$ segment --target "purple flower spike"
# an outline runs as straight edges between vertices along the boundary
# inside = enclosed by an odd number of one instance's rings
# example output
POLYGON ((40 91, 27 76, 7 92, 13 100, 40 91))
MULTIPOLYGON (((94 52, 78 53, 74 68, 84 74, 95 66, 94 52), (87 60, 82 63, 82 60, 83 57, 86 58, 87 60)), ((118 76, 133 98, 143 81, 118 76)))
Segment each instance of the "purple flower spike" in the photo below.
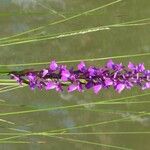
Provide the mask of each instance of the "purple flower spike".
POLYGON ((100 85, 95 85, 93 88, 95 94, 98 94, 101 89, 102 89, 102 85, 98 84, 100 85))
POLYGON ((84 70, 86 66, 84 62, 82 60, 79 65, 78 63, 78 67, 77 65, 78 70, 83 71, 84 70))
POLYGON ((47 90, 55 89, 57 92, 63 91, 63 87, 67 86, 68 92, 72 92, 76 90, 80 92, 84 91, 84 88, 87 89, 93 88, 94 93, 97 95, 102 88, 107 89, 111 88, 109 87, 114 87, 115 90, 119 93, 120 93, 125 89, 130 89, 135 86, 139 86, 142 90, 149 89, 150 89, 150 70, 145 70, 144 64, 142 63, 136 65, 130 62, 129 63, 127 67, 123 66, 123 64, 121 63, 115 63, 111 60, 110 59, 104 67, 97 67, 93 66, 87 67, 83 61, 77 66, 77 70, 75 70, 72 66, 68 71, 67 66, 63 65, 58 66, 56 62, 52 61, 49 66, 49 69, 46 68, 41 70, 42 71, 25 70, 18 72, 11 72, 10 74, 12 79, 15 79, 19 84, 24 83, 29 85, 32 91, 36 88, 37 88, 41 90, 44 88, 47 90))
POLYGON ((121 84, 121 83, 116 86, 116 90, 119 94, 120 93, 125 89, 125 84, 121 84))
POLYGON ((49 70, 55 71, 58 67, 57 63, 55 62, 57 61, 52 61, 49 67, 51 69, 49 70))

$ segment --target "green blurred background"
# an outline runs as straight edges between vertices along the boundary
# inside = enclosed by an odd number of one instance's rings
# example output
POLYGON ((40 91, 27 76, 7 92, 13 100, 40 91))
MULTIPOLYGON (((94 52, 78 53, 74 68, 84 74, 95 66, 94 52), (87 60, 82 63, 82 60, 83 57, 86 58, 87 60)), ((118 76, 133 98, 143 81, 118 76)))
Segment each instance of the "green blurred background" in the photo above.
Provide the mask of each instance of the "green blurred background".
MULTIPOLYGON (((9 139, 10 143, 0 145, 0 149, 5 150, 71 150, 109 150, 118 148, 109 147, 108 145, 112 145, 137 150, 150 150, 149 138, 150 120, 149 114, 142 116, 140 112, 144 112, 149 113, 149 105, 150 95, 138 97, 136 95, 146 93, 149 91, 142 91, 138 88, 134 88, 130 91, 125 91, 118 95, 113 89, 101 91, 99 95, 94 95, 92 91, 86 91, 82 93, 75 92, 70 94, 64 91, 63 93, 56 93, 54 90, 49 92, 36 90, 32 91, 27 87, 25 87, 0 94, 0 99, 5 100, 5 106, 3 102, 0 105, 0 118, 11 121, 16 124, 1 122, 0 129, 1 133, 10 133, 36 132, 49 131, 57 129, 66 128, 68 133, 96 133, 100 132, 104 134, 88 135, 89 134, 76 135, 61 135, 58 137, 36 136, 28 136, 9 139), (41 109, 51 107, 64 106, 108 100, 116 98, 122 98, 134 96, 135 94, 135 98, 125 99, 120 102, 128 102, 126 103, 101 105, 88 104, 83 107, 68 109, 58 109, 46 111, 20 114, 16 115, 1 115, 3 113, 34 109, 41 109), (93 124, 94 123, 99 123, 98 125, 91 125, 90 127, 76 128, 71 130, 67 129, 81 125, 93 124), (12 144, 11 141, 19 141, 19 140, 31 142, 27 144, 12 144), (105 132, 114 132, 114 134, 105 134, 105 132), (92 142, 101 144, 105 145, 92 144, 92 142), (124 132, 118 135, 117 132, 124 132), (89 140, 91 143, 84 142, 89 140), (121 119, 120 121, 111 121, 121 119), (130 134, 127 132, 135 132, 130 134), (106 122, 101 124, 100 122, 106 122)), ((136 26, 131 26, 111 28, 107 30, 98 31, 80 35, 64 37, 57 39, 47 40, 14 45, 2 46, 3 41, 0 41, 0 64, 15 64, 47 62, 53 59, 58 61, 105 57, 111 56, 150 53, 150 25, 138 25, 136 26)), ((52 23, 87 11, 107 4, 113 2, 112 0, 23 0, 0 0, 0 38, 22 33, 22 32, 52 23)), ((123 0, 115 4, 99 10, 88 13, 61 23, 45 27, 40 30, 20 36, 19 38, 27 38, 57 34, 101 26, 117 24, 140 19, 149 18, 150 14, 150 1, 146 0, 123 0)), ((117 62, 122 62, 126 64, 130 61, 137 63, 144 62, 146 67, 150 69, 150 60, 149 56, 142 56, 140 57, 131 57, 114 60, 117 62)), ((33 68, 33 66, 27 67, 24 66, 14 67, 7 66, 0 69, 17 70, 29 68, 33 68)), ((103 65, 106 61, 94 61, 87 64, 93 64, 98 66, 103 65)), ((2 136, 0 133, 0 143, 2 139, 10 136, 2 136)), ((70 63, 67 65, 76 65, 76 63, 70 63)), ((38 68, 46 67, 44 66, 35 66, 38 68)))

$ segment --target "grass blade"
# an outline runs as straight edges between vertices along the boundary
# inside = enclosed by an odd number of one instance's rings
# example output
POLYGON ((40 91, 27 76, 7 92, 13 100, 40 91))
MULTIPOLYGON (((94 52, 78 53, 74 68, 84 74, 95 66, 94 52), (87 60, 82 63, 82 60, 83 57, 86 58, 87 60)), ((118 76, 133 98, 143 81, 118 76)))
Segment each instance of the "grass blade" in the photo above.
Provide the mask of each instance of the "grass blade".
MULTIPOLYGON (((138 54, 124 55, 112 56, 97 58, 80 59, 72 60, 67 60, 57 61, 57 63, 77 63, 82 61, 87 62, 99 61, 111 59, 115 59, 126 58, 134 57, 149 56, 150 54, 150 53, 140 53, 142 54, 138 54)), ((7 65, 3 64, 5 65, 0 65, 0 67, 11 67, 26 66, 32 66, 45 65, 51 63, 49 62, 40 62, 38 63, 32 63, 18 64, 9 64, 7 65)))
MULTIPOLYGON (((0 116, 16 115, 22 114, 26 114, 36 112, 41 112, 55 110, 63 109, 74 108, 81 107, 93 104, 96 105, 100 105, 98 104, 104 103, 104 101, 100 102, 102 101, 98 102, 93 102, 82 104, 71 105, 65 106, 52 107, 37 109, 33 109, 29 110, 21 111, 12 112, 0 113, 0 116)), ((148 95, 150 95, 150 93, 144 93, 146 94, 135 95, 126 97, 113 99, 107 100, 107 102, 114 102, 122 100, 130 99, 133 98, 140 97, 148 95)))
POLYGON ((66 140, 72 142, 76 142, 84 144, 96 145, 97 146, 105 147, 117 149, 124 150, 130 150, 132 149, 118 146, 105 144, 93 142, 84 140, 73 139, 71 138, 66 138, 58 136, 49 136, 52 137, 59 139, 66 140))
POLYGON ((24 32, 14 35, 7 37, 1 38, 0 40, 6 40, 12 38, 13 38, 27 34, 37 31, 38 31, 45 28, 46 27, 58 24, 63 23, 70 20, 77 18, 81 16, 87 15, 88 14, 99 10, 115 4, 122 1, 123 0, 118 0, 111 2, 102 6, 96 7, 98 8, 91 9, 81 13, 75 15, 67 18, 66 19, 62 19, 57 21, 44 26, 38 27, 24 32))

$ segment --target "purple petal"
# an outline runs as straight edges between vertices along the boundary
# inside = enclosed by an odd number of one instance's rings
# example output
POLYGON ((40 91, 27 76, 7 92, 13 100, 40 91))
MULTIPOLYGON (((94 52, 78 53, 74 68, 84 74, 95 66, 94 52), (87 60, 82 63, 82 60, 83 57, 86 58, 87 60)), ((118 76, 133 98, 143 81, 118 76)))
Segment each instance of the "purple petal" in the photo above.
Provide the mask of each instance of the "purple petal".
POLYGON ((119 93, 121 93, 123 89, 124 91, 125 87, 125 84, 121 84, 121 83, 116 86, 116 91, 119 93))
POLYGON ((135 70, 135 65, 131 62, 129 62, 128 67, 130 70, 135 70))
POLYGON ((133 86, 133 84, 132 83, 127 81, 125 85, 125 86, 127 89, 131 89, 133 86))
POLYGON ((58 92, 62 92, 63 90, 61 84, 58 84, 56 87, 56 91, 58 92))
POLYGON ((37 83, 37 88, 40 90, 42 90, 43 86, 42 82, 38 82, 40 83, 37 83))
POLYGON ((57 63, 55 62, 57 61, 52 61, 50 64, 49 68, 51 69, 49 70, 55 71, 58 67, 57 63))
POLYGON ((47 82, 45 88, 47 90, 55 89, 57 87, 56 84, 56 83, 49 81, 51 82, 47 82))
POLYGON ((83 90, 82 84, 79 83, 77 87, 77 90, 80 92, 84 91, 83 90))
POLYGON ((95 85, 93 88, 95 94, 98 94, 102 87, 102 85, 95 85))
POLYGON ((150 82, 146 82, 144 86, 143 85, 142 90, 149 89, 150 87, 150 82))
POLYGON ((92 83, 94 82, 90 81, 85 85, 86 89, 88 89, 92 88, 94 84, 92 83))
POLYGON ((63 70, 61 73, 62 76, 67 78, 70 77, 70 73, 69 70, 63 70))
POLYGON ((72 74, 69 79, 72 81, 76 81, 76 76, 73 74, 72 74))
POLYGON ((47 69, 43 69, 42 76, 43 77, 44 77, 48 74, 48 70, 47 69))
POLYGON ((30 82, 29 85, 31 90, 34 90, 36 88, 36 84, 34 82, 30 82))
POLYGON ((71 84, 68 88, 68 92, 72 92, 76 90, 78 87, 77 85, 71 84))
POLYGON ((144 64, 139 64, 138 66, 138 70, 139 72, 143 72, 145 69, 144 64))
POLYGON ((65 82, 66 81, 67 81, 71 74, 70 74, 69 70, 66 69, 62 71, 61 74, 61 80, 65 82))
POLYGON ((85 64, 82 60, 79 65, 78 63, 78 67, 77 65, 78 70, 83 71, 81 70, 85 69, 85 64))
POLYGON ((93 67, 89 67, 88 71, 90 76, 94 76, 95 74, 95 69, 93 67))
POLYGON ((109 78, 106 78, 105 81, 105 85, 108 86, 113 85, 113 81, 109 78))
POLYGON ((36 79, 36 75, 33 73, 29 73, 27 76, 28 80, 31 81, 35 81, 36 79))
POLYGON ((120 71, 124 68, 123 67, 122 63, 118 64, 113 65, 115 66, 115 70, 120 71))
POLYGON ((106 68, 113 69, 114 65, 114 62, 111 60, 108 61, 106 66, 108 67, 106 68))

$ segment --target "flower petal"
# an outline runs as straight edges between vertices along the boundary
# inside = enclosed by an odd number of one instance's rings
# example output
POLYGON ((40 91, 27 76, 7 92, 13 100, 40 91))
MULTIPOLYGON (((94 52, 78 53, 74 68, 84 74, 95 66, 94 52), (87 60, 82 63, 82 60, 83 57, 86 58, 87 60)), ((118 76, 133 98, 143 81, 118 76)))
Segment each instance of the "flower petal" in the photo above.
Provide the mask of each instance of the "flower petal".
POLYGON ((78 87, 77 85, 71 84, 68 88, 68 92, 72 92, 76 90, 78 87))
POLYGON ((43 77, 44 77, 48 74, 48 70, 47 69, 43 69, 42 76, 43 77))
POLYGON ((49 70, 55 71, 58 67, 57 63, 55 62, 57 61, 52 61, 50 64, 49 68, 51 69, 49 70))
POLYGON ((78 70, 83 71, 84 68, 85 70, 85 64, 82 60, 79 65, 78 63, 77 69, 78 67, 78 70))
POLYGON ((106 68, 113 69, 114 65, 114 62, 111 60, 108 61, 106 66, 108 67, 106 68))
POLYGON ((120 85, 119 83, 116 87, 116 91, 119 93, 123 92, 121 91, 125 89, 125 84, 120 83, 120 85))
POLYGON ((95 94, 98 94, 102 87, 102 85, 98 84, 99 85, 95 85, 93 88, 95 94))
POLYGON ((56 83, 49 81, 51 82, 47 82, 45 88, 47 90, 55 89, 57 87, 56 84, 56 83))

